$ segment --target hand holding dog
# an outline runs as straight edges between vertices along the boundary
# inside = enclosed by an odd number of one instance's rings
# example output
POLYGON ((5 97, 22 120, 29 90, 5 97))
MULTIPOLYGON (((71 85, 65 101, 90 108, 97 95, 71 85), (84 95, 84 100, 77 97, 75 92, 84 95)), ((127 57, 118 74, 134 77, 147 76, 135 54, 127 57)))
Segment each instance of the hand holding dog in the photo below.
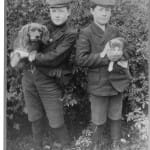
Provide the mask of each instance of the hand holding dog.
POLYGON ((11 62, 10 60, 11 67, 13 67, 17 66, 18 62, 19 62, 21 57, 19 53, 13 52, 10 54, 11 62))
POLYGON ((32 62, 35 60, 37 53, 37 51, 35 50, 31 52, 30 51, 28 58, 29 61, 32 62))
POLYGON ((110 48, 110 44, 111 43, 107 42, 104 49, 100 54, 100 57, 103 58, 106 56, 107 56, 107 58, 113 62, 119 60, 122 55, 123 52, 118 49, 118 47, 117 47, 112 50, 111 46, 110 48))
POLYGON ((121 55, 122 57, 123 52, 121 51, 120 50, 118 47, 113 48, 113 51, 111 47, 110 48, 110 43, 108 42, 107 42, 104 49, 100 54, 100 57, 103 58, 107 55, 107 58, 108 56, 109 60, 114 61, 118 61, 116 60, 120 59, 121 55))
POLYGON ((100 57, 103 58, 106 56, 108 51, 109 51, 110 47, 108 41, 105 46, 103 51, 100 53, 100 57))

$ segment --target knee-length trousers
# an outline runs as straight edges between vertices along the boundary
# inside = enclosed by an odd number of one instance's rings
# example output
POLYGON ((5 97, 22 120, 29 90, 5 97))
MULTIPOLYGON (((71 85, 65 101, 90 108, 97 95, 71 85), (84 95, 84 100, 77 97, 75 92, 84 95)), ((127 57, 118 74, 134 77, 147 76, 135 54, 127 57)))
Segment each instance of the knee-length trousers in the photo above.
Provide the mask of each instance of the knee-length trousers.
POLYGON ((47 117, 49 121, 49 125, 53 128, 57 128, 63 125, 64 123, 63 105, 60 99, 62 95, 62 93, 59 87, 56 83, 54 79, 50 77, 43 74, 36 69, 35 68, 34 72, 28 71, 24 72, 24 75, 22 79, 22 84, 25 102, 26 108, 27 108, 28 118, 31 122, 35 121, 41 118, 46 114, 47 117))

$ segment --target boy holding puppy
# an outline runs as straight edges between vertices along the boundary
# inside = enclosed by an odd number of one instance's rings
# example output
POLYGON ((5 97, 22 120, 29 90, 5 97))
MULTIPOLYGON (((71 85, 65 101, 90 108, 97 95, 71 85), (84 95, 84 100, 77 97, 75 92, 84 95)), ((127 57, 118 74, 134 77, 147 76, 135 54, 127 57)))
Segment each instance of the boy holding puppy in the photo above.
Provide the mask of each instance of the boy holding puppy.
POLYGON ((102 136, 105 124, 107 120, 107 116, 110 120, 110 134, 112 142, 111 145, 111 150, 120 150, 119 142, 121 135, 121 125, 122 103, 122 94, 125 88, 128 86, 130 79, 127 60, 129 59, 129 54, 126 48, 126 44, 124 40, 119 40, 121 38, 117 29, 113 27, 108 24, 111 16, 111 10, 115 4, 115 0, 91 0, 91 8, 90 10, 93 17, 93 22, 87 27, 81 30, 77 44, 77 48, 76 59, 78 64, 89 68, 87 80, 88 80, 88 87, 89 97, 91 104, 91 114, 92 122, 95 126, 93 137, 93 144, 91 148, 101 150, 103 146, 103 136, 102 136), (119 39, 114 39, 118 37, 119 39), (119 49, 123 52, 117 50, 119 49), (117 46, 120 48, 115 47, 117 46))

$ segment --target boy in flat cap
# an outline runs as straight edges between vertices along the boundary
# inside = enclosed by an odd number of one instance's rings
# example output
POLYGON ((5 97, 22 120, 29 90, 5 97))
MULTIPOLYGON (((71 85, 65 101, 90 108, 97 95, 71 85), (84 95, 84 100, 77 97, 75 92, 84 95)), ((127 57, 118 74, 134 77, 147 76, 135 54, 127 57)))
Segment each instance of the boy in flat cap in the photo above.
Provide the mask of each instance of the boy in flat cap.
MULTIPOLYGON (((110 41, 115 38, 120 37, 119 31, 114 27, 113 27, 108 24, 111 16, 111 12, 112 8, 115 4, 115 0, 91 0, 91 13, 93 17, 93 22, 89 26, 80 31, 78 42, 77 40, 77 46, 76 59, 78 64, 89 68, 87 77, 88 83, 88 87, 89 97, 91 104, 91 113, 92 123, 96 126, 93 135, 93 149, 97 148, 97 150, 101 150, 103 146, 103 140, 102 136, 105 124, 107 120, 107 116, 110 120, 110 134, 112 142, 110 146, 112 150, 120 150, 120 145, 119 143, 121 135, 121 125, 122 103, 122 94, 124 90, 128 85, 130 80, 130 76, 129 72, 128 67, 124 67, 116 62, 114 61, 113 70, 109 71, 108 69, 110 62, 108 55, 102 55, 102 52, 107 48, 110 41)), ((128 50, 125 45, 123 55, 123 60, 127 61, 130 55, 128 50)), ((111 58, 116 59, 117 55, 112 55, 111 58)))
POLYGON ((57 78, 59 75, 60 79, 66 73, 70 72, 69 59, 71 53, 73 49, 76 38, 76 31, 67 26, 67 21, 70 14, 70 10, 69 5, 72 0, 47 0, 47 4, 49 5, 50 15, 51 20, 45 23, 48 27, 50 34, 50 44, 46 48, 42 50, 42 53, 37 53, 34 51, 29 54, 30 61, 35 63, 34 70, 25 72, 22 82, 25 100, 25 103, 27 108, 29 121, 31 121, 32 125, 32 130, 33 136, 37 149, 42 149, 43 127, 43 119, 45 115, 48 119, 49 125, 56 138, 58 142, 53 144, 52 149, 60 150, 64 150, 69 148, 70 143, 70 139, 64 120, 63 104, 60 100, 63 93, 58 82, 57 78))

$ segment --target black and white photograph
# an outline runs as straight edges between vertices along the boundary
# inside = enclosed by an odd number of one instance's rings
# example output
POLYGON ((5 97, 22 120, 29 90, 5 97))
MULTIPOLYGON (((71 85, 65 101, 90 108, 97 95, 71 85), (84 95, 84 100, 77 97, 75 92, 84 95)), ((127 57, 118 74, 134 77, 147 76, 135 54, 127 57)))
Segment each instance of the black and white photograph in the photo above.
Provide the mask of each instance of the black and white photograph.
POLYGON ((5 0, 4 11, 5 38, 4 59, 4 80, 4 148, 7 150, 149 150, 150 142, 149 134, 150 128, 149 112, 150 90, 149 86, 150 76, 150 0, 5 0))

